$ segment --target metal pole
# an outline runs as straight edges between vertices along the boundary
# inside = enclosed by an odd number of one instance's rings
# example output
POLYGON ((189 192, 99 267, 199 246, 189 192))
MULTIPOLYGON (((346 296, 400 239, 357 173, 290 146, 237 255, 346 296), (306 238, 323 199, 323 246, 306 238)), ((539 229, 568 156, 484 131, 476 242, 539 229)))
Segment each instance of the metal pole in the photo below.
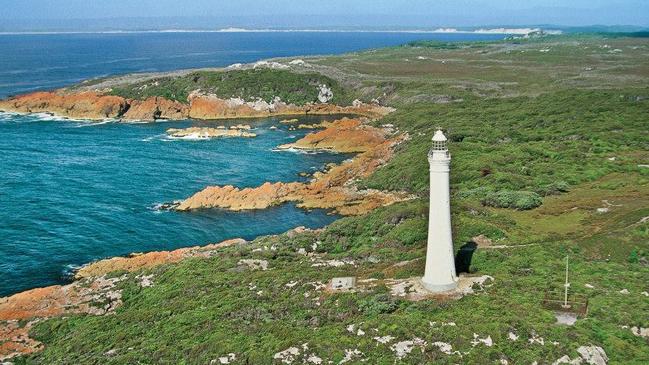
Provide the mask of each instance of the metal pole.
POLYGON ((564 294, 564 302, 563 306, 564 308, 568 308, 570 307, 567 302, 568 296, 568 289, 570 285, 568 281, 568 256, 566 256, 566 264, 565 275, 564 294))

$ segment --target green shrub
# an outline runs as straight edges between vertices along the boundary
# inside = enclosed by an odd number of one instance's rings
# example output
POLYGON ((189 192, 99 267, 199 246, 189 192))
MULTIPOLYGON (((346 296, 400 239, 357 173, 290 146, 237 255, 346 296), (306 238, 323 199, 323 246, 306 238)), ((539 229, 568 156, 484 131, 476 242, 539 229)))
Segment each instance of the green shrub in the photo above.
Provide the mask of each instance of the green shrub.
POLYGON ((386 293, 364 298, 359 301, 359 309, 364 313, 370 315, 376 315, 384 313, 392 313, 398 308, 398 304, 394 298, 390 295, 386 293))
POLYGON ((565 181, 559 180, 561 181, 556 181, 547 185, 545 185, 535 191, 542 196, 558 195, 569 191, 569 184, 565 181))
POLYGON ((628 260, 629 263, 638 263, 639 261, 639 256, 638 251, 634 249, 631 252, 629 255, 628 260))
POLYGON ((130 84, 120 85, 113 88, 111 94, 134 99, 145 99, 152 96, 160 96, 186 104, 189 93, 195 90, 199 90, 215 94, 222 98, 241 98, 247 101, 259 98, 267 102, 272 102, 275 97, 279 97, 282 101, 299 105, 317 101, 319 91, 318 86, 322 84, 328 85, 333 93, 333 103, 341 105, 349 104, 350 100, 343 88, 333 79, 317 73, 298 74, 287 70, 255 69, 251 70, 215 71, 197 71, 186 75, 173 77, 166 77, 130 84))
POLYGON ((513 191, 506 190, 487 194, 487 196, 481 200, 481 203, 486 206, 501 208, 512 208, 520 210, 527 210, 535 208, 542 204, 542 199, 537 193, 528 191, 513 191))

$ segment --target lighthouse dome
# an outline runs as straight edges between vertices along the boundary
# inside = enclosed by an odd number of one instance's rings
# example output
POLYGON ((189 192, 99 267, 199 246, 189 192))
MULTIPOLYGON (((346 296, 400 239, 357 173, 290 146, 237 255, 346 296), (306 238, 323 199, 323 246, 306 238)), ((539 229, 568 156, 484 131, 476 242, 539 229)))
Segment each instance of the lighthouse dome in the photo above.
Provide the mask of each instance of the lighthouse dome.
POLYGON ((446 136, 444 134, 441 130, 437 130, 434 135, 432 139, 433 142, 446 142, 447 140, 446 136))
POLYGON ((432 151, 447 151, 447 139, 443 132, 441 130, 437 130, 434 135, 432 139, 432 151))

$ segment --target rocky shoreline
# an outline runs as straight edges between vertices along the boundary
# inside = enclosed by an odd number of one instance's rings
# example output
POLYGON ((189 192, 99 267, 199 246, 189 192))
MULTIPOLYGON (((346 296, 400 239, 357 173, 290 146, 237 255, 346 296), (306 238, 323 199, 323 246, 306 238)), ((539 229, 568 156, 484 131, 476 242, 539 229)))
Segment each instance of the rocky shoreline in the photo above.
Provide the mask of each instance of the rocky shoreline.
MULTIPOLYGON (((25 291, 8 297, 0 298, 0 361, 8 360, 16 356, 29 354, 42 350, 43 344, 29 337, 29 333, 34 325, 45 319, 75 314, 108 315, 114 312, 122 303, 122 289, 119 284, 126 279, 125 275, 110 277, 106 275, 111 272, 132 272, 195 257, 209 257, 218 253, 219 249, 247 243, 242 239, 232 239, 215 244, 177 249, 172 251, 163 251, 106 259, 85 265, 75 275, 76 281, 66 285, 57 285, 25 291)), ((139 286, 143 287, 152 286, 151 278, 145 275, 137 276, 139 286)))
POLYGON ((242 118, 258 118, 276 116, 322 115, 349 114, 377 118, 390 113, 394 109, 374 104, 369 104, 356 100, 351 106, 341 106, 325 103, 308 103, 304 105, 287 104, 276 98, 270 103, 262 100, 248 101, 238 98, 223 99, 213 94, 196 91, 190 94, 186 103, 155 96, 142 100, 132 99, 107 94, 101 91, 83 91, 79 92, 61 89, 50 92, 37 92, 21 95, 0 101, 0 111, 20 113, 49 113, 66 118, 94 120, 103 120, 110 119, 128 121, 182 120, 189 119, 212 120, 242 118))
MULTIPOLYGON (((327 171, 315 173, 309 182, 267 183, 255 188, 240 189, 232 186, 210 186, 169 208, 181 211, 211 208, 235 210, 262 209, 287 202, 297 202, 298 207, 328 209, 342 215, 359 215, 381 206, 387 205, 412 198, 406 193, 359 189, 354 181, 368 176, 392 157, 394 147, 408 138, 406 134, 395 134, 391 129, 372 127, 366 118, 342 119, 308 127, 323 128, 291 144, 283 145, 279 149, 325 150, 348 153, 359 153, 354 158, 337 165, 329 166, 327 171)), ((73 314, 108 315, 122 304, 122 291, 120 284, 127 276, 108 276, 114 272, 132 272, 195 257, 209 257, 222 248, 247 243, 241 238, 204 246, 110 258, 85 265, 75 273, 75 281, 69 284, 33 289, 0 299, 0 361, 42 350, 44 345, 28 336, 32 326, 45 319, 73 314)), ((85 92, 80 94, 34 93, 0 102, 0 109, 18 112, 48 112, 73 118, 99 119, 106 118, 138 119, 149 118, 184 119, 191 115, 217 119, 221 117, 243 117, 253 109, 210 98, 213 104, 192 110, 180 104, 158 97, 126 106, 130 102, 118 97, 85 92)), ((293 114, 308 113, 336 114, 343 113, 361 115, 380 116, 392 110, 388 108, 365 104, 345 107, 323 104, 299 108, 258 111, 255 116, 269 116, 275 113, 293 114)), ((201 128, 171 129, 166 132, 172 137, 182 138, 200 135, 207 138, 226 137, 255 137, 246 124, 228 128, 201 128)), ((149 277, 138 275, 141 287, 151 285, 149 277)))
POLYGON ((220 208, 234 211, 262 209, 288 202, 296 202, 298 207, 310 209, 330 209, 334 212, 343 215, 357 215, 364 214, 378 207, 406 200, 411 198, 408 194, 399 192, 386 192, 368 189, 364 190, 357 187, 355 181, 369 176, 392 157, 394 147, 406 139, 408 135, 392 134, 390 130, 373 127, 367 124, 368 120, 344 118, 333 122, 325 129, 308 135, 294 143, 283 145, 279 149, 290 149, 323 150, 348 153, 360 153, 354 158, 332 167, 327 171, 314 174, 313 178, 308 183, 294 182, 287 183, 279 182, 273 183, 267 182, 259 187, 242 189, 232 186, 210 186, 181 202, 175 209, 181 211, 211 208, 220 208))

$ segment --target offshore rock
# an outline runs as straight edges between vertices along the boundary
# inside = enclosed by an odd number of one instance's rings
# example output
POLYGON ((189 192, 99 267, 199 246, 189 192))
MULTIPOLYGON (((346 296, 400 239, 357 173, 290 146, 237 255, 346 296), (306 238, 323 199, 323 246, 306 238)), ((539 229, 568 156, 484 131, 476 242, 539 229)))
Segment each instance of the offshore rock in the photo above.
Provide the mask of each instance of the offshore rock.
POLYGON ((225 137, 242 137, 249 138, 256 137, 256 134, 245 131, 245 128, 233 128, 229 129, 205 127, 189 127, 191 128, 179 129, 169 129, 165 132, 172 138, 199 140, 202 139, 225 137))

